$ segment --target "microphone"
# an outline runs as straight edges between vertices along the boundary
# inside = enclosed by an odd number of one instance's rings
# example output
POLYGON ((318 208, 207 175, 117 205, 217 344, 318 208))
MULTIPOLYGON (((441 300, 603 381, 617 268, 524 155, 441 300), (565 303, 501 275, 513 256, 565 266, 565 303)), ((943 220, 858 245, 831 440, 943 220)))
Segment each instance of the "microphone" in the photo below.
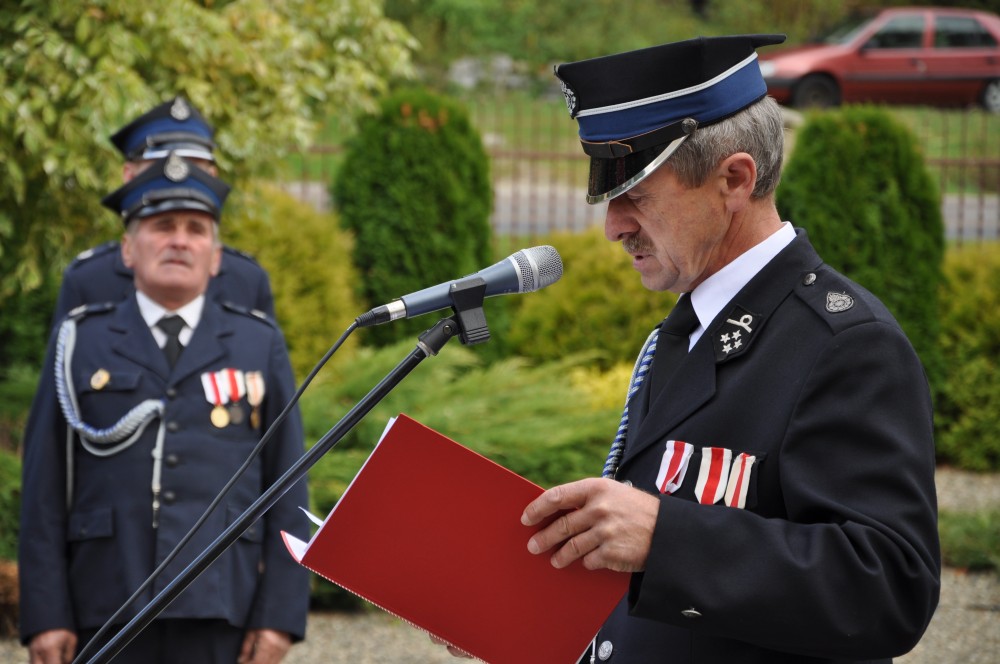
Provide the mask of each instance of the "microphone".
POLYGON ((485 297, 514 293, 532 292, 550 285, 561 278, 563 271, 561 258, 554 247, 545 245, 521 250, 503 260, 472 275, 433 286, 401 297, 389 303, 372 309, 355 319, 359 327, 367 327, 403 318, 409 318, 452 306, 450 295, 453 286, 464 279, 479 277, 486 283, 485 297))

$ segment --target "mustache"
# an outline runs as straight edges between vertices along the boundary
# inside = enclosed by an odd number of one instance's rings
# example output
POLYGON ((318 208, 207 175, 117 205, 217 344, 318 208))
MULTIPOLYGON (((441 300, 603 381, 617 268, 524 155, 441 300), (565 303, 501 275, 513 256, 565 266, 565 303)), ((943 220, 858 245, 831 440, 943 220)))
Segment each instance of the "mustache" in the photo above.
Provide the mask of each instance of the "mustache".
POLYGON ((189 252, 173 250, 167 250, 160 256, 160 262, 177 262, 189 266, 193 264, 193 258, 189 252))
POLYGON ((628 236, 622 240, 622 246, 625 252, 632 254, 645 254, 652 253, 654 248, 652 242, 646 237, 637 233, 628 236))

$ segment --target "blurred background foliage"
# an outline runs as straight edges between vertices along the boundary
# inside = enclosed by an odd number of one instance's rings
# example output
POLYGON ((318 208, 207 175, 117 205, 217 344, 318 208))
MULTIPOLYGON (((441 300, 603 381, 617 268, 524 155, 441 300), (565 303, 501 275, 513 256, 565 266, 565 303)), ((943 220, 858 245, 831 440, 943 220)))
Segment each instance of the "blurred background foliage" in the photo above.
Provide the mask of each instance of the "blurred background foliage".
MULTIPOLYGON (((363 221, 344 231, 338 214, 320 213, 269 183, 294 151, 311 146, 321 127, 337 126, 345 138, 394 90, 420 83, 436 94, 449 93, 448 71, 458 59, 506 57, 529 95, 557 96, 550 65, 702 35, 744 32, 783 32, 796 44, 862 7, 929 2, 841 0, 550 0, 168 0, 24 0, 0 5, 0 558, 12 556, 17 535, 20 434, 38 376, 62 270, 75 253, 119 234, 118 219, 100 206, 100 198, 120 182, 120 158, 107 139, 123 123, 176 93, 189 97, 215 127, 222 177, 235 185, 222 230, 226 242, 256 256, 271 275, 277 311, 299 380, 365 305, 356 295, 359 271, 351 259, 363 221)), ((453 344, 421 366, 312 471, 313 507, 321 513, 333 504, 370 450, 389 417, 403 411, 544 486, 597 473, 617 423, 635 353, 648 331, 672 307, 674 295, 645 291, 629 267, 627 256, 595 231, 530 238, 530 244, 553 244, 562 255, 567 271, 562 281, 534 295, 488 299, 485 309, 495 340, 476 348, 453 344)), ((1000 470, 997 373, 1000 251, 996 245, 950 247, 945 256, 939 314, 942 365, 937 392, 938 460, 974 470, 1000 470)), ((376 349, 370 334, 360 333, 329 363, 302 399, 307 444, 314 443, 413 346, 415 338, 376 349)), ((995 527, 996 515, 942 520, 957 541, 973 543, 953 560, 997 561, 995 540, 975 533, 995 527)), ((506 256, 505 250, 445 274, 450 279, 506 256)), ((933 2, 997 10, 997 0, 933 2)), ((522 238, 492 238, 492 247, 529 246, 522 238)), ((412 273, 414 289, 440 281, 412 273)), ((908 193, 891 207, 911 205, 908 193)))

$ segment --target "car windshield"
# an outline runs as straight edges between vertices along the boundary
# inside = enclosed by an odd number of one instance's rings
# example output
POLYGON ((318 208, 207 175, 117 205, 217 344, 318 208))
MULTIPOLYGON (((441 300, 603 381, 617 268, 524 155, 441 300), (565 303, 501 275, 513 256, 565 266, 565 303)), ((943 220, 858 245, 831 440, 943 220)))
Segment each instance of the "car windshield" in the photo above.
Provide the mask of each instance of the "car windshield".
POLYGON ((872 18, 872 14, 860 13, 854 13, 840 21, 830 28, 813 37, 810 41, 814 43, 832 45, 837 45, 846 44, 853 40, 858 33, 869 23, 872 18))

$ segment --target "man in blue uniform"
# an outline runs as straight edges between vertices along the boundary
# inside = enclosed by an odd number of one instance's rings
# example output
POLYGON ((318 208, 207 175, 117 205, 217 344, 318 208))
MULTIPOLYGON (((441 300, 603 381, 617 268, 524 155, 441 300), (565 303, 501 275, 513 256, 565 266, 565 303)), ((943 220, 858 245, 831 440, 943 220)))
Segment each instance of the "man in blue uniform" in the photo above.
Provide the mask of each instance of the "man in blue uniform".
POLYGON ((937 533, 931 401, 922 365, 894 318, 872 294, 823 263, 802 230, 781 219, 773 202, 782 160, 782 114, 766 93, 754 49, 784 40, 780 34, 695 39, 556 67, 591 166, 588 201, 607 201, 606 236, 627 251, 646 288, 680 293, 679 302, 643 350, 619 433, 600 477, 552 487, 527 507, 521 521, 529 526, 568 509, 528 541, 528 549, 560 568, 580 559, 590 569, 606 568, 630 574, 630 589, 603 626, 585 660, 627 664, 885 662, 912 649, 924 631, 938 602, 940 563, 937 533))
MULTIPOLYGON (((124 157, 123 180, 127 183, 153 161, 171 152, 200 166, 213 175, 217 175, 214 157, 214 132, 198 110, 181 96, 157 106, 128 124, 113 135, 111 141, 124 157)), ((108 242, 82 252, 64 271, 54 317, 54 323, 59 323, 69 311, 82 304, 118 302, 131 293, 133 286, 132 272, 122 261, 118 242, 108 242)), ((274 319, 273 297, 267 273, 251 256, 224 245, 219 273, 210 281, 208 297, 262 311, 274 319)))
MULTIPOLYGON (((228 186, 174 153, 155 162, 104 201, 127 225, 121 246, 122 261, 134 274, 134 292, 119 302, 79 307, 61 324, 50 348, 25 438, 20 551, 21 639, 28 645, 32 663, 67 662, 126 601, 186 533, 244 461, 295 392, 283 335, 267 316, 206 296, 211 276, 218 271, 222 253, 217 224, 228 186)), ((116 657, 116 662, 279 662, 293 640, 303 638, 308 600, 308 575, 286 552, 278 530, 284 529, 306 538, 297 508, 309 504, 304 483, 295 486, 116 657)), ((296 409, 180 555, 121 619, 126 623, 303 454, 301 419, 296 409)))

